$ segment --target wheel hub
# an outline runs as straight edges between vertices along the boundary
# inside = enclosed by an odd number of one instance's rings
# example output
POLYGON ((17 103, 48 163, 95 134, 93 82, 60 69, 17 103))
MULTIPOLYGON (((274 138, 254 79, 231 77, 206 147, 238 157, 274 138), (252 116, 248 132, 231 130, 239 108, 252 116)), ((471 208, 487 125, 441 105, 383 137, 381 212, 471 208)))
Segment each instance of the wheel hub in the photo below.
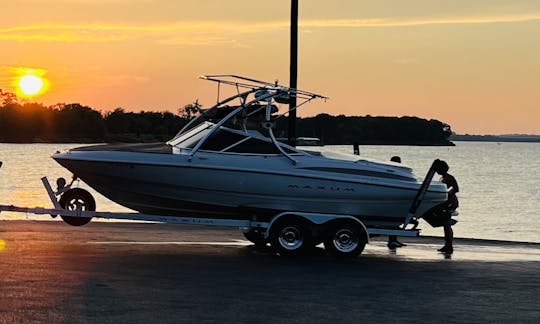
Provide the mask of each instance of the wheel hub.
POLYGON ((358 236, 352 231, 348 229, 341 229, 336 232, 334 236, 333 243, 337 250, 341 252, 350 252, 358 247, 358 236))
POLYGON ((67 207, 66 209, 75 211, 76 210, 86 211, 86 206, 85 202, 79 199, 75 199, 73 200, 68 202, 67 207))
POLYGON ((301 246, 303 242, 303 238, 301 232, 297 227, 289 226, 282 229, 279 236, 279 242, 282 247, 288 250, 293 250, 297 249, 301 246))

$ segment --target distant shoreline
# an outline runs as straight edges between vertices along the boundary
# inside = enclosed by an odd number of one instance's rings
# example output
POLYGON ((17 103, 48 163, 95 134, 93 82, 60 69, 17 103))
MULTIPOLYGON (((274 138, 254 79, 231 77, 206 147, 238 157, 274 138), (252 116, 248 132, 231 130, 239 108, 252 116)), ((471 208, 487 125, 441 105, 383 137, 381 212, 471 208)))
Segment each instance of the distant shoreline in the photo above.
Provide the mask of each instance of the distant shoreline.
MULTIPOLYGON (((422 142, 418 141, 403 141, 397 142, 393 141, 361 140, 357 141, 359 145, 365 146, 378 145, 405 146, 455 146, 454 142, 495 142, 536 143, 540 143, 540 135, 510 135, 506 136, 490 135, 452 135, 447 142, 427 141, 422 142)), ((166 142, 161 139, 154 137, 150 133, 139 137, 125 135, 118 139, 113 137, 107 141, 97 142, 87 138, 75 139, 67 139, 63 141, 57 141, 42 139, 31 141, 0 141, 1 144, 88 144, 111 143, 137 143, 166 142)), ((323 145, 352 145, 352 143, 323 143, 323 145)))
POLYGON ((467 135, 469 134, 463 135, 459 135, 453 134, 449 139, 452 141, 464 141, 487 142, 512 142, 535 143, 540 143, 540 135, 467 135))
MULTIPOLYGON (((152 142, 144 141, 140 142, 136 141, 130 142, 96 142, 79 141, 73 140, 75 141, 63 141, 59 142, 53 141, 44 141, 22 142, 0 142, 0 144, 81 144, 85 145, 102 144, 134 143, 150 143, 165 142, 163 141, 150 141, 152 142)), ((361 141, 357 143, 361 146, 421 146, 425 147, 429 146, 434 147, 451 147, 456 145, 453 142, 447 143, 381 143, 373 142, 365 143, 361 141)), ((324 144, 320 146, 338 145, 347 146, 354 145, 350 143, 344 143, 337 144, 333 143, 331 144, 324 144)), ((317 145, 297 145, 300 146, 319 146, 317 145)))
MULTIPOLYGON (((455 146, 455 142, 482 142, 505 143, 540 143, 540 138, 511 138, 477 135, 479 136, 467 137, 452 137, 450 143, 393 143, 371 142, 358 142, 359 145, 364 146, 411 146, 450 147, 455 146)), ((142 143, 161 142, 159 141, 141 141, 119 142, 115 141, 107 142, 100 142, 80 140, 71 140, 69 141, 36 141, 28 142, 24 141, 18 142, 0 142, 0 144, 77 144, 88 145, 110 143, 108 144, 121 143, 142 143)), ((335 144, 334 143, 322 145, 338 145, 351 146, 354 144, 346 143, 335 144)))

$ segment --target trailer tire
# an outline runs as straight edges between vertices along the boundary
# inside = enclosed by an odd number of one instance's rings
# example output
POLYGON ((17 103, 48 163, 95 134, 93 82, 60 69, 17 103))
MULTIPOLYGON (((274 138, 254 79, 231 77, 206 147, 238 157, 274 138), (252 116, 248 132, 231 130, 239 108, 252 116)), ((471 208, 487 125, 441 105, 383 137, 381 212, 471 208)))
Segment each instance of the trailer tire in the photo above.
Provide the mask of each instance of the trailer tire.
MULTIPOLYGON (((66 210, 73 211, 77 210, 86 211, 95 211, 96 207, 95 201, 91 194, 87 191, 83 189, 79 188, 74 188, 69 190, 62 194, 60 198, 59 203, 62 208, 66 210)), ((91 221, 92 218, 86 217, 61 216, 62 220, 68 224, 72 226, 81 226, 85 225, 91 221)))
POLYGON ((304 252, 312 246, 311 229, 308 222, 295 217, 289 217, 282 219, 272 225, 270 237, 270 243, 275 252, 283 256, 289 256, 298 255, 304 252))
POLYGON ((259 230, 251 228, 247 231, 243 232, 244 237, 249 241, 255 244, 255 246, 260 247, 266 246, 267 241, 264 236, 264 232, 262 232, 259 230))
POLYGON ((351 221, 339 221, 329 225, 325 235, 324 244, 326 251, 332 256, 340 258, 353 258, 361 254, 367 242, 366 237, 368 235, 363 227, 358 223, 351 221))

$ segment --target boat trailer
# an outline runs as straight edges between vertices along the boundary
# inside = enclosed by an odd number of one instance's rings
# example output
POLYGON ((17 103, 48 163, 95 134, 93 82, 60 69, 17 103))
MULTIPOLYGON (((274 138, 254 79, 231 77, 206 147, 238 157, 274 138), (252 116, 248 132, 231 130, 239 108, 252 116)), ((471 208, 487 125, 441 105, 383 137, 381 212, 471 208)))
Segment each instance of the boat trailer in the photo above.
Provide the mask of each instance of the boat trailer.
POLYGON ((35 207, 23 207, 11 205, 0 205, 0 211, 40 215, 49 215, 53 218, 59 216, 67 223, 74 226, 86 225, 92 218, 155 222, 171 224, 197 225, 227 227, 236 227, 242 230, 246 238, 257 245, 265 245, 269 242, 282 255, 298 254, 306 245, 314 246, 324 242, 325 248, 333 255, 339 257, 351 257, 359 255, 371 236, 384 235, 391 235, 409 237, 419 236, 420 230, 416 228, 418 223, 415 219, 415 213, 420 205, 434 174, 439 160, 435 159, 414 200, 404 223, 400 228, 367 227, 360 221, 352 216, 337 214, 325 214, 298 212, 283 212, 273 217, 270 222, 260 222, 255 219, 249 220, 172 216, 137 213, 95 211, 95 201, 89 192, 80 188, 71 188, 77 177, 66 185, 66 180, 62 178, 57 179, 57 188, 55 192, 46 177, 41 178, 44 187, 52 203, 53 208, 35 207), (319 227, 319 233, 317 237, 308 235, 308 222, 312 225, 319 227), (66 201, 65 196, 71 196, 72 200, 66 201))

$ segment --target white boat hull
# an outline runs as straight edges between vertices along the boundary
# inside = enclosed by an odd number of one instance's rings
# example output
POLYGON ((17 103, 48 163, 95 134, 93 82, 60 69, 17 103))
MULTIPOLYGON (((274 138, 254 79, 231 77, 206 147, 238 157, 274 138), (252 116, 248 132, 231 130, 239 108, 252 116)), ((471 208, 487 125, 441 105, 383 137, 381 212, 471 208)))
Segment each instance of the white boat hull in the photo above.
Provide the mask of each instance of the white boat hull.
MULTIPOLYGON (((319 157, 299 157, 296 166, 282 156, 236 156, 201 152, 190 161, 188 155, 176 154, 155 154, 114 151, 72 151, 53 155, 55 160, 104 196, 124 206, 145 213, 164 215, 192 215, 201 217, 252 218, 263 220, 283 211, 292 211, 352 215, 367 223, 395 226, 403 222, 420 185, 419 181, 387 179, 344 173, 320 172, 320 168, 332 170, 343 168, 350 170, 355 167, 354 162, 327 159, 319 157)), ((446 200, 446 191, 443 184, 435 184, 428 191, 418 211, 418 216, 446 200)))

